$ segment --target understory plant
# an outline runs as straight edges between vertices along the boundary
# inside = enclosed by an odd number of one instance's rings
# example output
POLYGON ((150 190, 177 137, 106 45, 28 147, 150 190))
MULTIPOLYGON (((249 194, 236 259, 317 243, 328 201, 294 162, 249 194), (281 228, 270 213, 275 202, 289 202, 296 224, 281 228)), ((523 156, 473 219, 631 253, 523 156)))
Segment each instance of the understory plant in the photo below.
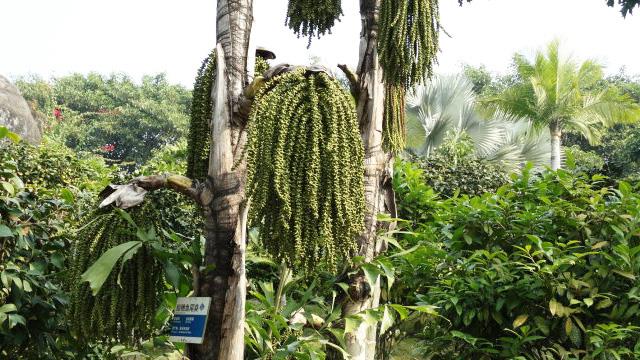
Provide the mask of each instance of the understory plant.
POLYGON ((529 168, 495 191, 476 196, 461 195, 443 199, 429 186, 420 182, 419 169, 408 166, 409 176, 398 176, 394 181, 399 197, 399 211, 412 219, 412 233, 403 238, 418 250, 397 260, 403 287, 409 301, 436 306, 440 316, 421 323, 422 328, 416 335, 420 340, 422 356, 432 359, 637 359, 640 354, 640 223, 640 195, 630 183, 621 182, 615 187, 608 186, 603 177, 596 175, 591 177, 562 170, 535 173, 529 168))

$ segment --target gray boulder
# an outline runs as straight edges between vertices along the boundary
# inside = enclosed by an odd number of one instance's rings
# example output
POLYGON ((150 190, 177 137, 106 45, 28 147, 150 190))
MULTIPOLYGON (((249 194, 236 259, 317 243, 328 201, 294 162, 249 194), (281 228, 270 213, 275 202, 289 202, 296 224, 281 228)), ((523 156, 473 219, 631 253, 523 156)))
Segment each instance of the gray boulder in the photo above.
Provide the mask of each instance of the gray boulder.
POLYGON ((42 138, 42 123, 36 119, 30 107, 17 88, 4 77, 0 75, 0 126, 6 127, 11 131, 18 134, 24 140, 32 144, 38 144, 42 138))

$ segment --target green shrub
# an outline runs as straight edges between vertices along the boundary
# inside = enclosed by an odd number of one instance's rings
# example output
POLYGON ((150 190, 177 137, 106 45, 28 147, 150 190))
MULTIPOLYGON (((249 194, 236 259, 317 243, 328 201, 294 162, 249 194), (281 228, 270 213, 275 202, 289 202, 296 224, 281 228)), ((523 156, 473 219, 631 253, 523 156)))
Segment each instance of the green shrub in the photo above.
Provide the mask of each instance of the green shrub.
POLYGON ((68 347, 64 322, 64 311, 68 298, 63 289, 70 225, 78 217, 77 200, 84 197, 82 188, 95 188, 97 178, 106 170, 96 162, 81 160, 69 149, 46 142, 38 148, 22 143, 0 142, 0 358, 43 358, 68 357, 64 349, 68 347))
POLYGON ((456 143, 449 142, 435 150, 429 157, 411 156, 408 158, 422 169, 424 181, 443 197, 451 197, 457 194, 468 195, 480 195, 486 192, 492 192, 509 181, 509 170, 499 163, 485 160, 476 157, 473 153, 473 144, 464 139, 456 143))
POLYGON ((440 200, 431 188, 419 183, 420 172, 412 164, 404 164, 404 175, 395 180, 400 206, 414 223, 413 234, 405 238, 418 249, 399 261, 403 279, 399 283, 420 294, 408 298, 418 303, 438 306, 442 318, 429 320, 421 333, 423 351, 432 358, 455 359, 637 359, 640 354, 640 197, 628 183, 620 182, 617 188, 605 187, 600 176, 575 175, 567 171, 549 172, 535 175, 528 169, 495 192, 473 197, 463 196, 440 200))

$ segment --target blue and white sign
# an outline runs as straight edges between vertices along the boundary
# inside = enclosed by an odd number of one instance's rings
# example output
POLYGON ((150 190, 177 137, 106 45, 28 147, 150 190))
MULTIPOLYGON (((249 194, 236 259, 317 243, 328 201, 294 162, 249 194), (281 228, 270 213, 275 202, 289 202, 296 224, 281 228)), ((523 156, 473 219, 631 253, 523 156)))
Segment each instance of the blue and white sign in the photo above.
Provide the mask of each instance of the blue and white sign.
POLYGON ((170 341, 197 344, 202 344, 204 337, 207 320, 211 301, 211 297, 181 297, 177 299, 177 304, 171 324, 170 341))

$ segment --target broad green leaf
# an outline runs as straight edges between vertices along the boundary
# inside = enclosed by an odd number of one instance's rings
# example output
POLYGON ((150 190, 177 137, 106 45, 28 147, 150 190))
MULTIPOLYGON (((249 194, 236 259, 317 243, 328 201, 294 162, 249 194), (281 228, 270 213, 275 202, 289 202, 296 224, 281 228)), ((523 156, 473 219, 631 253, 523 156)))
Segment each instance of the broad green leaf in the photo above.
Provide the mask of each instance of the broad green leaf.
POLYGON ((176 265, 172 262, 167 260, 164 264, 165 274, 167 278, 174 288, 176 290, 180 289, 179 288, 180 282, 180 271, 176 265))
POLYGON ((372 288, 375 285, 378 280, 379 275, 381 275, 382 271, 376 266, 370 263, 366 263, 362 265, 362 269, 368 282, 372 288))
POLYGON ((521 326, 527 321, 528 317, 528 315, 519 315, 513 322, 513 328, 515 329, 521 326))
POLYGON ((551 314, 555 316, 556 315, 560 316, 560 313, 562 305, 555 300, 556 299, 551 299, 549 303, 549 307, 551 314))
POLYGON ((613 270, 613 272, 628 279, 632 280, 636 280, 636 276, 635 275, 631 273, 618 270, 613 270))
POLYGON ((592 250, 596 250, 607 246, 609 245, 609 242, 607 241, 602 241, 597 243, 591 246, 592 250))
POLYGON ((132 226, 136 228, 137 228, 137 224, 133 221, 132 217, 125 211, 119 208, 116 208, 116 210, 120 216, 124 219, 132 226))
POLYGON ((610 298, 605 298, 596 305, 596 309, 599 310, 609 307, 614 304, 610 298))
POLYGON ((1 181, 0 183, 5 190, 6 191, 12 196, 15 194, 15 190, 14 186, 10 183, 5 181, 1 181))
POLYGON ((26 326, 26 322, 25 318, 21 315, 17 314, 8 314, 9 329, 13 328, 14 326, 18 324, 23 324, 21 325, 26 326))
POLYGON ((0 225, 0 237, 12 237, 13 235, 12 231, 11 230, 8 226, 1 224, 0 225))
POLYGON ((142 245, 142 241, 131 241, 119 245, 106 251, 94 264, 81 275, 81 280, 89 282, 94 297, 99 292, 102 286, 110 274, 118 260, 128 252, 131 251, 135 253, 142 245))
POLYGON ((55 266, 60 269, 63 267, 64 263, 64 255, 58 252, 55 252, 51 257, 51 263, 55 266))
POLYGON ((358 328, 362 322, 362 321, 363 320, 358 317, 354 316, 349 316, 345 318, 345 326, 344 333, 346 334, 355 332, 358 328))
POLYGON ((409 311, 407 310, 405 306, 397 304, 390 304, 390 305, 399 315, 401 320, 403 320, 409 315, 409 311))
POLYGON ((74 196, 72 192, 68 189, 67 188, 63 188, 60 192, 60 195, 65 202, 66 203, 70 205, 72 205, 74 202, 75 197, 74 196))
POLYGON ((391 289, 394 283, 395 279, 393 264, 389 261, 385 259, 386 260, 380 260, 379 263, 382 268, 384 271, 385 276, 387 279, 387 283, 388 291, 391 292, 391 289))
POLYGON ((17 306, 16 308, 15 304, 6 304, 2 306, 0 306, 0 313, 6 313, 13 312, 17 311, 17 306))
POLYGON ((395 319, 392 311, 390 311, 388 306, 385 306, 384 309, 383 316, 381 322, 381 328, 380 333, 383 334, 392 326, 393 326, 395 319))

